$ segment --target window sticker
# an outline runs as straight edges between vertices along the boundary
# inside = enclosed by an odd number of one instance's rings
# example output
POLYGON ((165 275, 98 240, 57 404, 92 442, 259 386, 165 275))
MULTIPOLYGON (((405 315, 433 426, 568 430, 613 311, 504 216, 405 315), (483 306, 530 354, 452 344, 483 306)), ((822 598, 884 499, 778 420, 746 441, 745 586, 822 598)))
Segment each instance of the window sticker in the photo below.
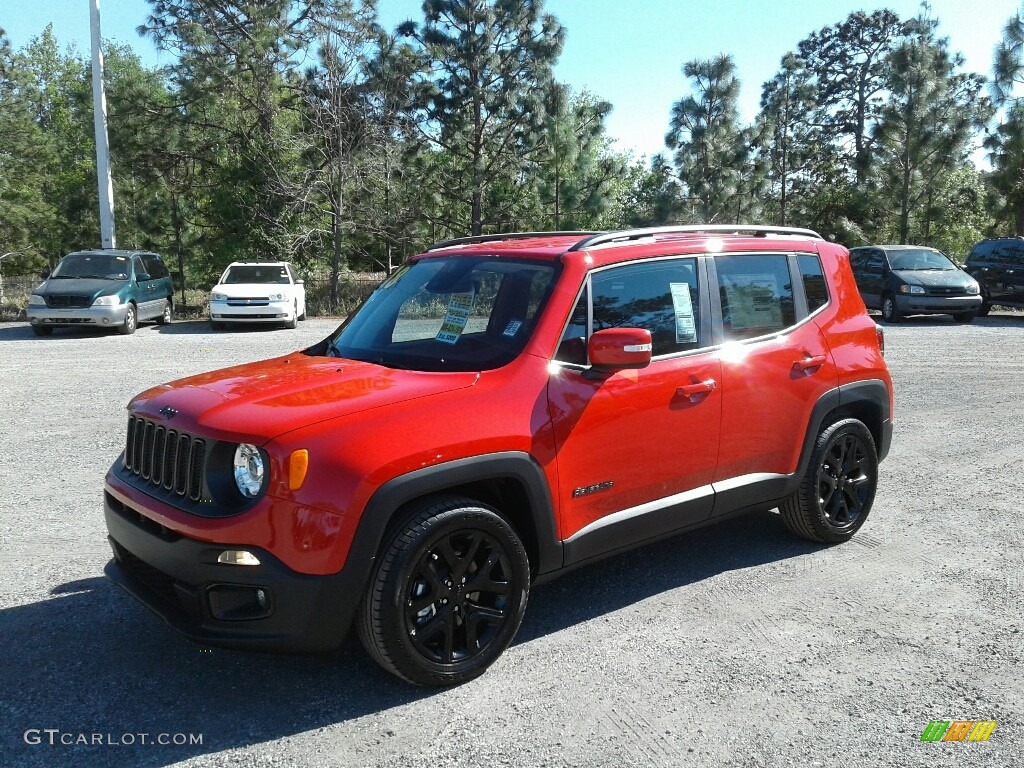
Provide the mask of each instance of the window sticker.
POLYGON ((783 328, 782 307, 779 298, 780 292, 776 275, 769 274, 748 274, 730 275, 724 287, 728 303, 728 310, 732 329, 737 330, 756 328, 783 328))
POLYGON ((474 291, 452 294, 440 329, 435 339, 441 342, 454 345, 460 338, 468 322, 473 307, 475 296, 474 291))
POLYGON ((516 335, 522 325, 522 322, 518 320, 511 320, 506 327, 503 333, 503 336, 508 337, 512 337, 516 335))
POLYGON ((696 329, 689 284, 685 283, 669 283, 675 314, 675 335, 677 344, 684 343, 696 342, 696 329))

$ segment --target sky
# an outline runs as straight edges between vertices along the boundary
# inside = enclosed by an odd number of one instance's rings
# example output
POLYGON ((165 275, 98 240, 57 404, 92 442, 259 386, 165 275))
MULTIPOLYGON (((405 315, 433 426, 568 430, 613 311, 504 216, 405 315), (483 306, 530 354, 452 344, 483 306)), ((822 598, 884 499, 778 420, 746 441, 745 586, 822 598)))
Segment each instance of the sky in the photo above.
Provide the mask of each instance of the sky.
MULTIPOLYGON (((680 70, 685 62, 728 53, 733 55, 741 85, 741 117, 748 122, 757 114, 761 85, 776 73, 781 58, 810 33, 838 23, 855 11, 887 7, 906 19, 919 12, 919 0, 860 3, 849 0, 637 0, 546 0, 544 6, 567 30, 565 45, 554 74, 577 91, 587 90, 615 106, 605 125, 620 150, 650 157, 663 150, 673 104, 689 92, 689 83, 680 70)), ((931 0, 932 16, 940 20, 939 33, 949 38, 952 49, 965 55, 965 69, 990 76, 993 49, 1007 20, 1021 8, 1021 0, 931 0)), ((89 0, 0 0, 0 23, 17 50, 52 22, 59 43, 90 51, 89 0)), ((146 20, 151 5, 145 0, 100 0, 102 36, 130 45, 148 65, 172 63, 170 54, 157 52, 150 41, 139 37, 135 29, 146 20)), ((379 0, 381 23, 390 30, 405 19, 422 20, 421 0, 379 0)))

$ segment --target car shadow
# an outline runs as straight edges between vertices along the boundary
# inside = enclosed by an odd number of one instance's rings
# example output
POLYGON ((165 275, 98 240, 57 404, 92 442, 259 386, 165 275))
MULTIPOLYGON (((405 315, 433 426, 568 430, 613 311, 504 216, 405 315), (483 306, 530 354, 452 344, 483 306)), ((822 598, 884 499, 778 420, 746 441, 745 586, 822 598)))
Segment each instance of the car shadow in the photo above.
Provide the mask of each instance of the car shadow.
POLYGON ((157 326, 160 333, 174 335, 221 335, 262 333, 285 330, 283 325, 275 324, 240 324, 228 325, 222 329, 213 329, 208 320, 184 320, 173 322, 167 325, 157 326))
MULTIPOLYGON (((127 763, 150 767, 299 734, 436 695, 460 695, 407 685, 378 668, 359 646, 353 631, 339 652, 312 656, 269 655, 207 648, 183 639, 107 580, 98 576, 55 587, 48 599, 0 611, 7 657, 0 674, 7 743, 0 752, 12 753, 11 765, 51 765, 57 748, 65 764, 124 764, 127 746, 26 744, 26 730, 51 728, 72 734, 100 734, 116 743, 127 734, 186 734, 190 743, 135 747, 127 763), (202 743, 191 743, 198 733, 202 743)), ((759 513, 639 549, 569 573, 557 580, 534 588, 517 646, 667 591, 692 585, 720 573, 800 556, 820 549, 786 534, 777 515, 759 513)))
POLYGON ((116 335, 115 329, 96 326, 67 326, 55 328, 51 336, 47 337, 36 336, 32 329, 30 324, 24 321, 0 324, 0 341, 26 340, 31 339, 44 343, 52 339, 67 338, 91 338, 116 335))

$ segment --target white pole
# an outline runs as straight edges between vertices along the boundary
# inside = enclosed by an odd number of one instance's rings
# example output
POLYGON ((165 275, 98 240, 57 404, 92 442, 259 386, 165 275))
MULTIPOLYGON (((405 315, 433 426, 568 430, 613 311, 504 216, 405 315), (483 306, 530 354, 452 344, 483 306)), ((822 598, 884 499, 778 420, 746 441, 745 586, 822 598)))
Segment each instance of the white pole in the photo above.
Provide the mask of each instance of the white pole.
POLYGON ((97 171, 100 208, 100 223, 102 248, 116 248, 114 220, 112 179, 110 173, 106 102, 105 98, 100 29, 99 0, 91 0, 92 75, 93 84, 94 126, 97 160, 97 171))

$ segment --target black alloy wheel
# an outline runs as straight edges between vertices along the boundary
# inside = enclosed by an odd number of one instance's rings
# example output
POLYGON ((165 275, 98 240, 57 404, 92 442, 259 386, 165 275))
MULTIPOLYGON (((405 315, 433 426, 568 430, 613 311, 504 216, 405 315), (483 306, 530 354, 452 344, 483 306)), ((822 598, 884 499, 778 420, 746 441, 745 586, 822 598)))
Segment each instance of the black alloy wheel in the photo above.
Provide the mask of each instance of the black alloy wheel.
POLYGON ((385 669, 411 682, 428 687, 465 682, 483 673, 511 643, 525 612, 529 586, 529 563, 521 541, 509 524, 495 511, 473 500, 446 496, 422 503, 408 523, 399 529, 378 560, 379 564, 362 604, 357 627, 361 639, 371 656, 385 669))
POLYGON ((845 419, 829 426, 820 433, 811 456, 811 460, 797 492, 780 506, 783 521, 792 532, 804 538, 821 543, 838 543, 848 540, 864 523, 870 511, 876 493, 878 461, 874 440, 866 425, 855 419, 845 419))

